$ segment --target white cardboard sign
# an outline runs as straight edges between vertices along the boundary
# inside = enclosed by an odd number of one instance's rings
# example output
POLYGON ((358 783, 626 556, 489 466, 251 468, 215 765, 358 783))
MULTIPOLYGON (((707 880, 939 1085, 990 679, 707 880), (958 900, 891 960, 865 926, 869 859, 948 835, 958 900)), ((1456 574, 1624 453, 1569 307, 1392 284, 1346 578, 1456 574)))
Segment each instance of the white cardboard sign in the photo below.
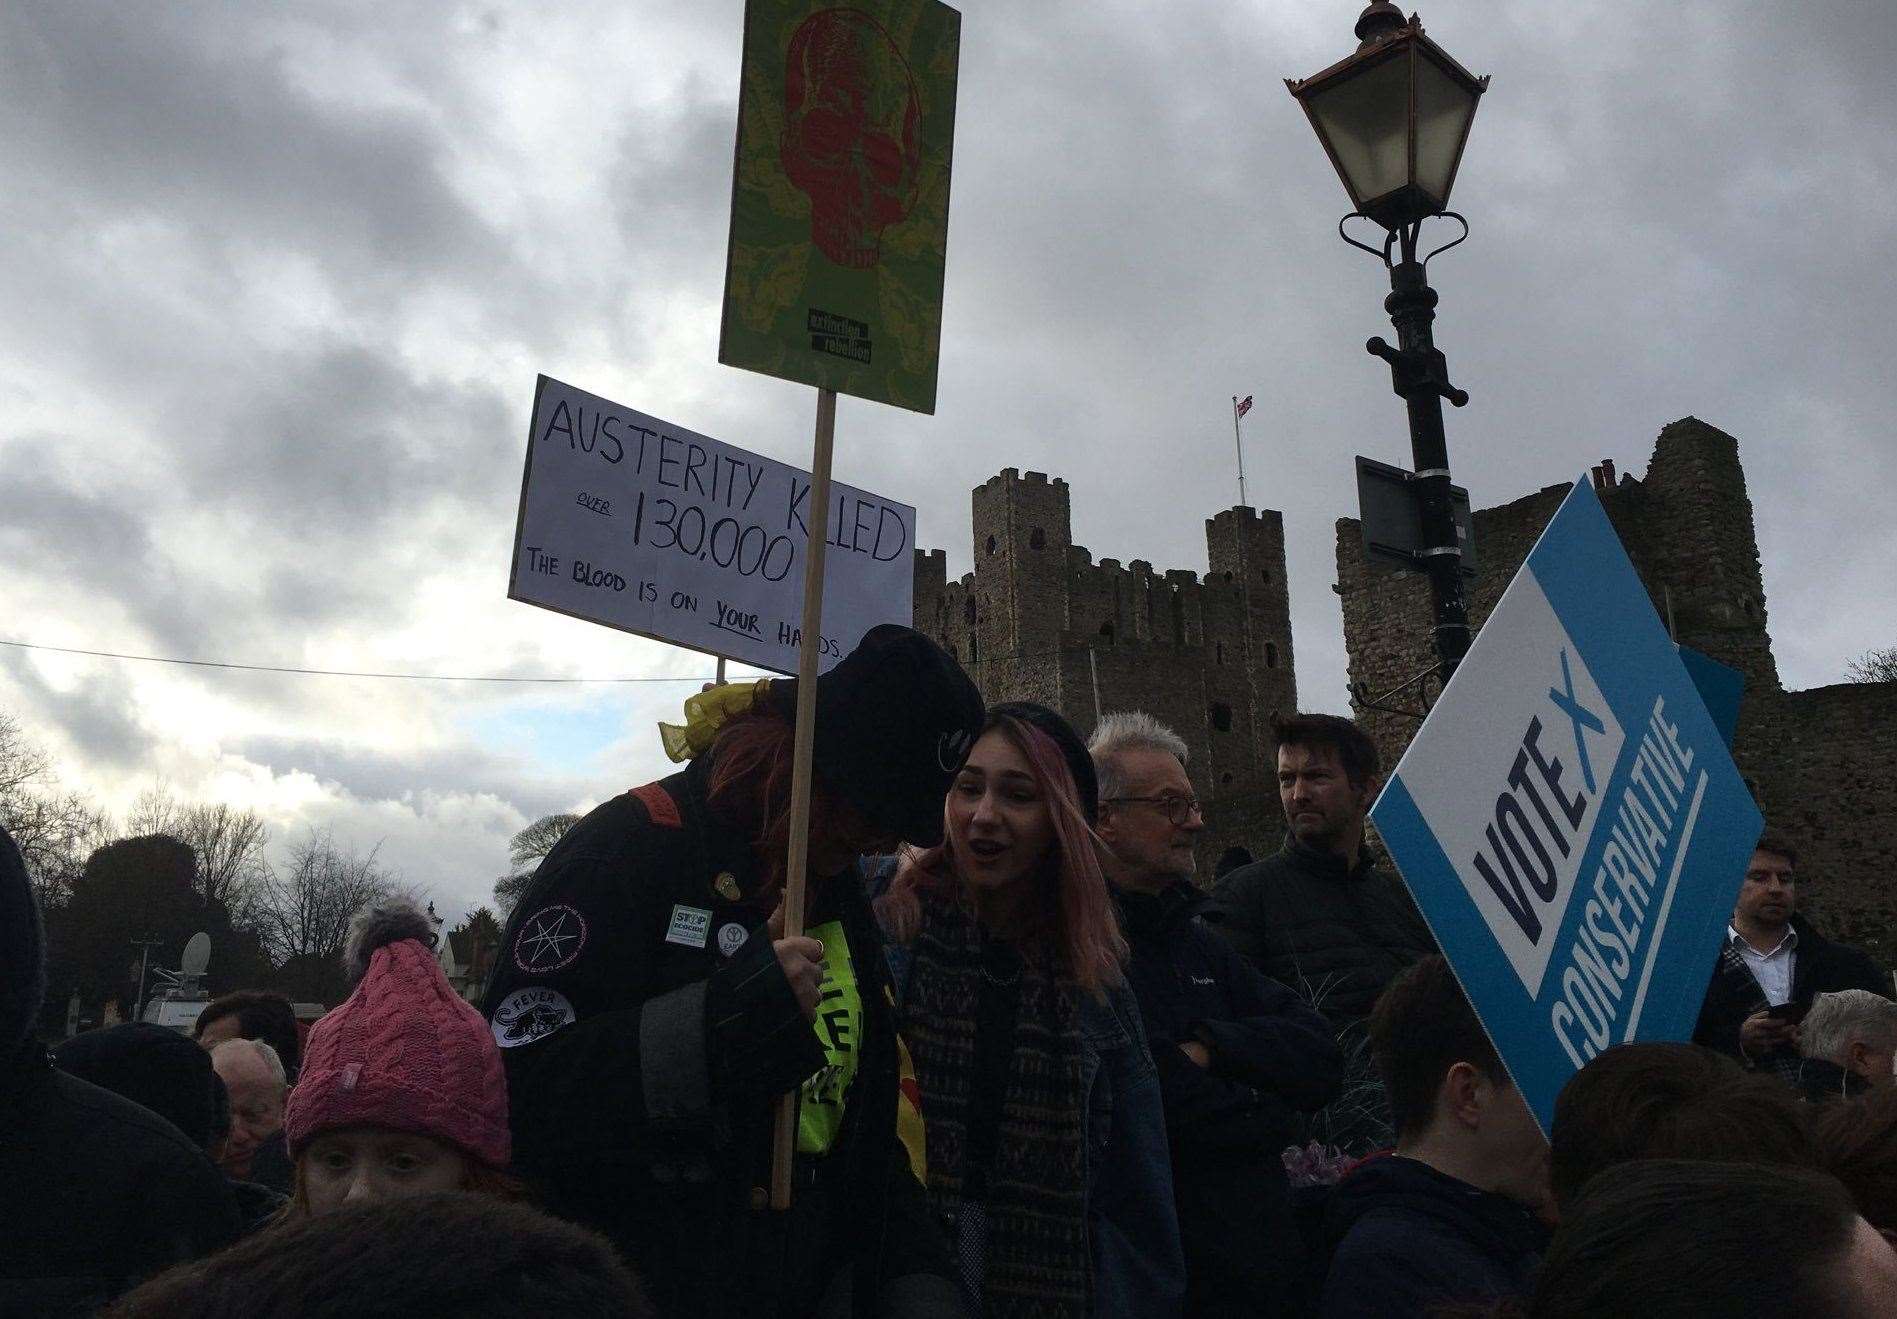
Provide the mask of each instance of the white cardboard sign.
MULTIPOLYGON (((795 672, 800 641, 804 561, 813 517, 808 473, 540 376, 532 414, 508 595, 512 599, 778 672, 795 672)), ((912 623, 915 508, 834 482, 824 524, 827 540, 820 668, 826 671, 878 623, 912 623)))

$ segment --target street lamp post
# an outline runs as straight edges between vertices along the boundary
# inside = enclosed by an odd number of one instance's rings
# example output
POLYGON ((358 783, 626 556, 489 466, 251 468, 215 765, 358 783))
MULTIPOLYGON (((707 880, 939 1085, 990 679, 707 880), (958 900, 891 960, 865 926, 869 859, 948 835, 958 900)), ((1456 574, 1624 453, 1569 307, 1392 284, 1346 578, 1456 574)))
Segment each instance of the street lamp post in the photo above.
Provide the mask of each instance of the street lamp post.
POLYGON ((1469 396, 1449 383, 1445 357, 1434 345, 1431 329, 1438 297, 1425 278, 1428 259, 1467 238, 1467 222, 1446 207, 1474 113, 1489 78, 1471 75, 1388 0, 1373 0, 1359 16, 1355 30, 1361 44, 1354 54, 1306 80, 1286 80, 1289 91, 1300 102, 1356 208, 1338 224, 1344 241, 1378 256, 1389 270, 1392 290, 1385 303, 1399 340, 1394 348, 1378 336, 1365 345, 1391 367, 1393 389, 1407 404, 1422 545, 1414 564, 1431 582, 1438 678, 1445 685, 1471 644, 1462 571, 1463 549, 1455 516, 1441 402, 1464 406, 1469 396), (1418 259, 1418 237, 1426 219, 1450 218, 1462 225, 1462 235, 1418 259), (1345 227, 1353 218, 1367 218, 1387 231, 1380 249, 1351 238, 1345 227))

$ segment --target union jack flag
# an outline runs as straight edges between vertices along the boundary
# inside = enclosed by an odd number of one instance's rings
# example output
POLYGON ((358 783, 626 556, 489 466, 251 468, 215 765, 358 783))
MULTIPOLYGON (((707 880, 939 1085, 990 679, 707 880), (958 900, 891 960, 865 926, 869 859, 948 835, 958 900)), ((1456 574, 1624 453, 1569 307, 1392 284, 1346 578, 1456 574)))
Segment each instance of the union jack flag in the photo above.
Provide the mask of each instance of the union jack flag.
POLYGON ((1253 397, 1249 395, 1236 404, 1236 417, 1241 418, 1251 409, 1253 402, 1253 397))

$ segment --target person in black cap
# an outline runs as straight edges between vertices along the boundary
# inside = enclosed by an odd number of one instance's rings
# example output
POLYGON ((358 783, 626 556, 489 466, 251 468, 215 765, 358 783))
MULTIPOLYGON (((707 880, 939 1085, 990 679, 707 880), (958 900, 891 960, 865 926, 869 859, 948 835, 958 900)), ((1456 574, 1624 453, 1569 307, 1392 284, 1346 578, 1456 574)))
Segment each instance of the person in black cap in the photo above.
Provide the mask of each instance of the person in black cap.
POLYGON ((170 1122, 132 1101, 55 1068, 35 1033, 45 988, 45 945, 39 911, 18 849, 0 828, 0 1223, 0 1315, 91 1315, 99 1305, 157 1270, 218 1250, 238 1234, 238 1209, 223 1179, 202 1150, 170 1122))
POLYGON ((945 1253, 898 1129, 900 1056, 879 932, 851 868, 860 853, 940 841, 943 797, 982 726, 980 694, 952 658, 919 632, 881 625, 818 682, 805 937, 783 937, 781 894, 787 868, 796 682, 779 680, 716 688, 688 700, 686 725, 662 730, 683 771, 610 800, 573 826, 544 861, 511 916, 483 1002, 507 1072, 515 1168, 555 1212, 605 1233, 641 1275, 662 1315, 961 1315, 945 1253), (801 1088, 793 1207, 785 1214, 767 1208, 773 1105, 779 1096, 801 1088))
MULTIPOLYGON (((82 1033, 60 1043, 52 1050, 58 1069, 133 1101, 169 1122, 215 1160, 232 1124, 229 1096, 206 1050, 182 1033, 150 1023, 132 1022, 82 1033)), ((231 1179, 228 1184, 247 1229, 254 1231, 286 1203, 288 1197, 259 1182, 231 1179)))
POLYGON ((892 857, 870 886, 895 873, 876 909, 902 947, 892 959, 898 978, 898 1026, 914 1060, 927 1136, 929 1200, 952 1243, 965 1299, 977 1314, 1177 1316, 1185 1284, 1159 1082, 1125 970, 1128 952, 1102 870, 1103 851, 1094 831, 1098 795, 1094 763, 1072 728, 1054 711, 1030 702, 995 705, 946 799, 946 841, 898 865, 892 857))

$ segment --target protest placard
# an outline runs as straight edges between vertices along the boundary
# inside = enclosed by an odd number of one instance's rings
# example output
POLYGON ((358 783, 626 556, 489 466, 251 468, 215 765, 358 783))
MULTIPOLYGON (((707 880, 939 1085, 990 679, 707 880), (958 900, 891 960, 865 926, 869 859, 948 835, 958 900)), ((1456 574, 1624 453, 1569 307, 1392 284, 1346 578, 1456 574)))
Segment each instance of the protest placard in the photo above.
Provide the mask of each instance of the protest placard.
POLYGON ((846 7, 815 0, 751 0, 747 3, 730 234, 719 358, 724 363, 927 413, 935 408, 961 15, 936 0, 868 0, 846 7))
POLYGON ((876 624, 912 622, 914 508, 842 484, 833 484, 822 517, 812 505, 809 474, 542 376, 533 407, 508 594, 510 598, 775 671, 794 672, 799 650, 804 568, 811 530, 822 524, 827 538, 819 664, 826 671, 876 624))
POLYGON ((1738 770, 1587 478, 1568 495, 1506 591, 1379 797, 1371 816, 1511 1075, 1546 1133, 1559 1089, 1587 1060, 1622 1041, 1689 1039, 1717 956, 1720 940, 1762 820, 1738 770))

